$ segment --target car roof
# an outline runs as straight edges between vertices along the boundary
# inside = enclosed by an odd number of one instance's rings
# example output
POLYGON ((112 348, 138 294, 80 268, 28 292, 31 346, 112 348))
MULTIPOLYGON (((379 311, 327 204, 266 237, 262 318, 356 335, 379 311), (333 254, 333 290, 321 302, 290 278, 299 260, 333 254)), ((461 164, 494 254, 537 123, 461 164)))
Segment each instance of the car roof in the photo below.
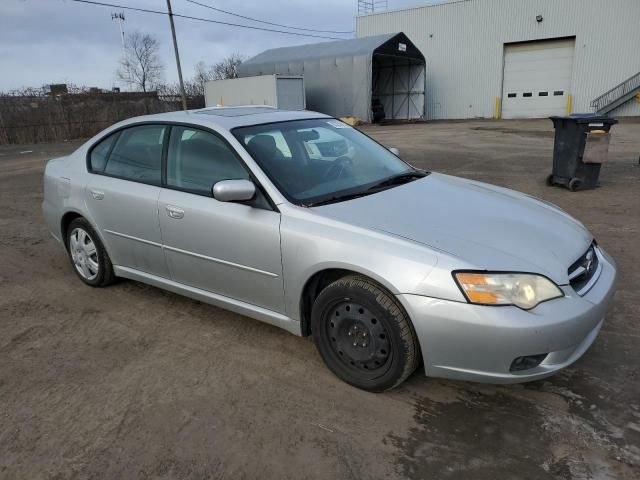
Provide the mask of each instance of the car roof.
POLYGON ((287 121, 320 118, 332 118, 327 115, 311 111, 304 111, 282 110, 267 106, 241 106, 239 107, 216 107, 193 110, 171 112, 135 117, 122 122, 120 126, 134 123, 155 121, 164 122, 186 123, 205 126, 213 126, 229 130, 237 127, 287 121))

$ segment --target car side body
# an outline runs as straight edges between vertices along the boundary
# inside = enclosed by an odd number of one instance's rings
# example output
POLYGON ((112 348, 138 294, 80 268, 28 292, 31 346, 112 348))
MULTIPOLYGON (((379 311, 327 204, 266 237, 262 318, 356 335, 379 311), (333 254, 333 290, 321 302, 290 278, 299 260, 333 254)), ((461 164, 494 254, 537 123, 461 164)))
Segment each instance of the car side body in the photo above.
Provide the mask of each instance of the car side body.
MULTIPOLYGON (((415 330, 427 376, 500 383, 527 381, 545 377, 577 360, 595 340, 615 292, 616 270, 614 262, 580 223, 556 207, 523 194, 474 181, 433 173, 423 178, 361 198, 308 208, 289 201, 231 131, 240 127, 330 117, 314 112, 285 112, 262 107, 178 112, 134 118, 116 124, 95 136, 69 156, 49 161, 45 171, 43 213, 52 236, 64 244, 70 222, 81 216, 90 223, 107 250, 116 276, 132 279, 234 311, 304 336, 312 334, 310 324, 314 300, 328 284, 348 274, 360 274, 381 286, 402 305, 415 330), (142 125, 165 125, 168 130, 183 127, 214 133, 236 153, 264 200, 259 207, 242 202, 219 202, 216 198, 166 186, 166 164, 160 184, 149 184, 91 172, 87 165, 90 149, 115 132, 142 125), (453 274, 461 271, 533 272, 557 284, 563 295, 526 310, 513 306, 488 306, 469 303, 453 274), (592 249, 599 260, 588 285, 572 286, 571 267, 592 249), (513 370, 515 359, 545 356, 531 368, 513 370)), ((160 145, 166 158, 168 139, 160 145)))

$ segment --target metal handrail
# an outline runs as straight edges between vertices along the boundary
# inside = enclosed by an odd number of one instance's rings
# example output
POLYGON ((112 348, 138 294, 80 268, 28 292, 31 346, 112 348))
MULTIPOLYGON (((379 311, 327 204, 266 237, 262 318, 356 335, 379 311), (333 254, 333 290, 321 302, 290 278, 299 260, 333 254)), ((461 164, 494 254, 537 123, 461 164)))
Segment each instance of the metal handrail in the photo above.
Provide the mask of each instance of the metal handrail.
POLYGON ((591 103, 591 107, 597 111, 619 99, 640 87, 640 71, 634 75, 595 99, 591 103))

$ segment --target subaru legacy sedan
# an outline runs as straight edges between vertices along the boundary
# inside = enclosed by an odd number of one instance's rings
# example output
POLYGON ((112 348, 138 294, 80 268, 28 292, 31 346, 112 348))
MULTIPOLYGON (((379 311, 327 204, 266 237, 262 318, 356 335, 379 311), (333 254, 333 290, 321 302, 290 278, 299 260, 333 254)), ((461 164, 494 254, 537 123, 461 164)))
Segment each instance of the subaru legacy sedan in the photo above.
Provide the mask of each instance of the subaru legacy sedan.
POLYGON ((312 337, 322 359, 337 377, 364 390, 381 391, 396 387, 422 364, 427 376, 497 383, 523 382, 543 378, 575 362, 595 340, 615 291, 616 264, 581 223, 550 203, 500 187, 414 168, 399 158, 397 149, 388 149, 343 122, 319 113, 282 111, 266 107, 226 107, 132 118, 106 129, 66 157, 49 160, 45 170, 43 211, 50 231, 63 246, 79 279, 92 287, 105 287, 120 277, 147 283, 278 326, 296 335, 312 337))

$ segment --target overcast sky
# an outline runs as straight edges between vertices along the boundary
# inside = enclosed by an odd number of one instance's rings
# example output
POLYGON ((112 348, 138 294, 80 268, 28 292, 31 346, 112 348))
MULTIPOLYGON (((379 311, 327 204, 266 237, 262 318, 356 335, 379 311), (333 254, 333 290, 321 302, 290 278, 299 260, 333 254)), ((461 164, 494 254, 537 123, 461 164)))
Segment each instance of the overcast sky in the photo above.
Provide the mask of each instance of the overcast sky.
MULTIPOLYGON (((79 3, 68 0, 0 0, 0 91, 26 86, 38 87, 50 83, 73 83, 79 85, 109 88, 118 85, 115 74, 122 49, 118 25, 110 16, 120 9, 79 3)), ((251 56, 268 48, 317 42, 323 40, 240 28, 176 18, 176 26, 184 76, 192 77, 194 65, 201 60, 211 64, 234 51, 251 56)), ((307 28, 342 31, 354 31, 358 0, 196 0, 201 3, 268 21, 307 28)), ((166 16, 125 10, 124 32, 136 30, 155 35, 160 42, 166 80, 171 82, 177 79, 168 20, 166 16)), ((268 26, 220 13, 189 3, 185 0, 171 0, 174 13, 258 26, 268 26)), ((158 10, 166 10, 166 0, 95 0, 109 3, 158 10)), ((439 2, 435 0, 388 0, 389 8, 394 9, 439 2)), ((346 34, 337 36, 348 38, 353 35, 346 34)))

